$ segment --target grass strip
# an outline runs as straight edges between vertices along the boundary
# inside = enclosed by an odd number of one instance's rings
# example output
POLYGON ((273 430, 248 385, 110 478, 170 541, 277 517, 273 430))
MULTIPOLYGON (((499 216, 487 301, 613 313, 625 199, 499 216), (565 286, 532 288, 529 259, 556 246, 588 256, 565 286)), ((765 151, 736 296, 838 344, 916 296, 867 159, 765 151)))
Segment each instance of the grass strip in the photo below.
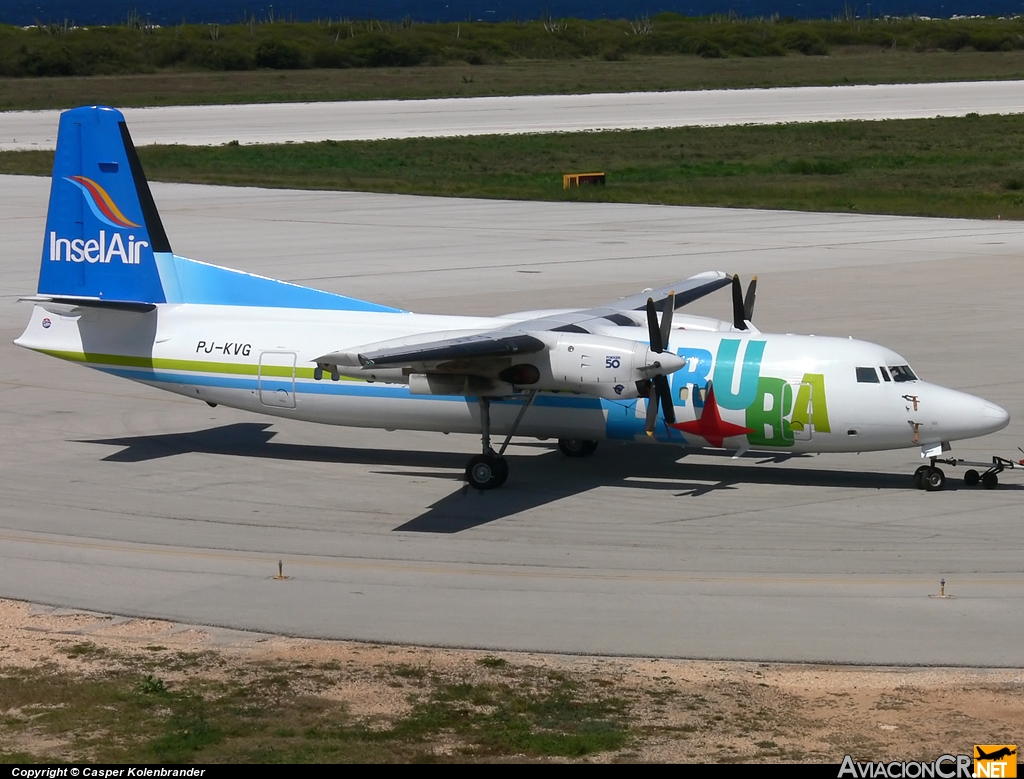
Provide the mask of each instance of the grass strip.
MULTIPOLYGON (((157 146, 141 148, 140 155, 148 175, 152 180, 322 190, 350 190, 464 197, 646 203, 977 218, 1024 219, 1024 116, 972 116, 961 118, 583 133, 246 146, 203 147, 157 146), (563 173, 605 171, 608 185, 562 190, 563 173)), ((0 172, 49 175, 52 152, 11 152, 0 154, 0 172)))
POLYGON ((361 684, 395 688, 403 701, 389 717, 357 717, 330 693, 354 675, 336 664, 254 663, 228 668, 209 652, 168 652, 157 646, 148 658, 112 653, 87 641, 66 649, 67 656, 88 662, 89 672, 71 673, 50 667, 0 669, 0 762, 29 762, 49 758, 55 751, 66 759, 120 763, 255 762, 412 762, 474 759, 580 757, 622 750, 633 741, 631 703, 583 679, 530 666, 511 666, 443 675, 415 666, 380 666, 375 680, 360 679, 361 684))
POLYGON ((632 55, 619 61, 590 58, 542 60, 516 59, 499 64, 472 65, 464 62, 406 67, 283 70, 199 71, 162 70, 155 73, 26 78, 0 77, 0 110, 39 110, 97 104, 124 107, 142 106, 457 97, 533 94, 551 94, 782 87, 855 84, 1024 79, 1024 51, 914 51, 868 47, 837 47, 827 56, 806 56, 795 52, 786 56, 709 58, 692 55, 632 55))

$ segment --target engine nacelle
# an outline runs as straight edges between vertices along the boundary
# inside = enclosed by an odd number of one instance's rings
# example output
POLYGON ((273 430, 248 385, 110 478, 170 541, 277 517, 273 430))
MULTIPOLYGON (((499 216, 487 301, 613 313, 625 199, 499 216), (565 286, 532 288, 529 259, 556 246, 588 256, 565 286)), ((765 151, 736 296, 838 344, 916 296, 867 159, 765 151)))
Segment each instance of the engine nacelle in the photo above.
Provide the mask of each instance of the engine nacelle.
POLYGON ((618 338, 580 333, 558 333, 553 342, 549 343, 547 371, 542 368, 537 389, 571 391, 610 399, 633 398, 638 396, 636 383, 658 374, 667 374, 682 368, 685 361, 670 352, 654 353, 646 343, 618 338))

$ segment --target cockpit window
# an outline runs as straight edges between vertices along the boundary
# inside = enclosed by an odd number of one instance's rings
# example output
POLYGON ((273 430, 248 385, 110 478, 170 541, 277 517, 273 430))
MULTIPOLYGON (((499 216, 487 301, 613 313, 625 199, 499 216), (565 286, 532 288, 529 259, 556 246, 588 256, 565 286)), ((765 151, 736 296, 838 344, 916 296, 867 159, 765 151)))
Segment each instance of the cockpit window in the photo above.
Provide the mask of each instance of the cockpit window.
POLYGON ((856 367, 857 381, 860 383, 879 383, 878 375, 873 367, 856 367))
POLYGON ((890 366, 889 369, 894 381, 898 383, 913 381, 917 380, 916 376, 907 364, 902 366, 890 366))
POLYGON ((891 381, 889 374, 884 366, 880 366, 879 369, 880 372, 884 381, 887 382, 891 381))

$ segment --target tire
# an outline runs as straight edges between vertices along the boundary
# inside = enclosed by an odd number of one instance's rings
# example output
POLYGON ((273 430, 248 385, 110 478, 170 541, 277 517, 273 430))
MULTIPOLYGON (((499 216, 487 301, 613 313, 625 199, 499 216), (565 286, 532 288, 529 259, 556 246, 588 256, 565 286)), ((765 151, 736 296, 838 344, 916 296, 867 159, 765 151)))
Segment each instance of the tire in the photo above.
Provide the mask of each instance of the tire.
POLYGON ((592 455, 596 450, 598 445, 597 441, 582 440, 574 439, 559 439, 558 444, 560 450, 565 456, 573 458, 580 458, 592 455))
POLYGON ((914 472, 913 479, 915 488, 919 490, 924 490, 926 486, 925 483, 925 475, 931 470, 931 466, 921 466, 914 472))
POLYGON ((944 489, 945 485, 945 476, 942 470, 938 468, 930 468, 928 473, 924 476, 925 488, 928 491, 940 491, 944 489))
POLYGON ((966 486, 973 487, 977 485, 981 479, 978 471, 971 469, 964 472, 964 482, 966 486))
POLYGON ((995 489, 998 484, 998 475, 994 472, 986 472, 981 478, 982 484, 985 489, 995 489))
POLYGON ((507 460, 501 456, 497 456, 495 459, 495 476, 497 480, 495 487, 500 487, 506 482, 509 474, 509 468, 507 460))
POLYGON ((508 466, 504 458, 493 455, 485 455, 481 454, 472 458, 466 466, 465 477, 469 485, 479 490, 485 490, 494 489, 504 484, 508 476, 508 466))

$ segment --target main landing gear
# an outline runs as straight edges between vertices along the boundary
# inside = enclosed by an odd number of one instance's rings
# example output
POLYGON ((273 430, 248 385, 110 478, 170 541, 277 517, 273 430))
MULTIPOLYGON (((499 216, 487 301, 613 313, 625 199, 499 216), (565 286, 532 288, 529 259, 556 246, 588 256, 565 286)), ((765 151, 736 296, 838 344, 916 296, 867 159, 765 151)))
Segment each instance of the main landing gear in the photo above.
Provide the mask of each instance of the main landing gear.
POLYGON ((509 471, 508 464, 504 457, 497 454, 491 449, 484 453, 471 458, 467 466, 465 477, 470 486, 480 490, 494 489, 504 484, 507 479, 509 471))
POLYGON ((529 393, 499 451, 495 452, 491 446, 490 435, 490 411, 491 397, 479 397, 482 440, 482 453, 470 459, 465 471, 465 479, 469 485, 479 490, 489 490, 502 486, 508 478, 509 472, 508 464, 503 455, 511 439, 517 430, 526 412, 533 402, 537 394, 535 389, 529 393))
POLYGON ((582 458, 592 455, 596 450, 598 445, 597 441, 573 439, 559 439, 558 444, 559 450, 566 456, 572 458, 582 458))

